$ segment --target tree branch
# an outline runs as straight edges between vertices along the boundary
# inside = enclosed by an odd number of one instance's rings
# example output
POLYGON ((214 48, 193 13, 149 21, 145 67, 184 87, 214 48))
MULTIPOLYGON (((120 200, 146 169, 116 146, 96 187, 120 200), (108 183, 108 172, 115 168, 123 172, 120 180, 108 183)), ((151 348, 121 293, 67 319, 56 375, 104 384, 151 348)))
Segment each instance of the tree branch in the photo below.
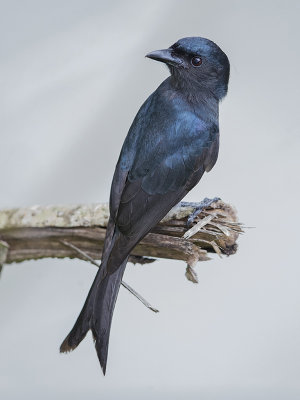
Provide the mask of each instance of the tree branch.
MULTIPOLYGON (((0 210, 0 264, 8 264, 26 260, 50 257, 61 258, 85 258, 72 248, 64 245, 63 241, 73 244, 95 260, 100 260, 109 216, 108 204, 95 204, 93 205, 59 206, 35 206, 27 208, 0 210)), ((135 263, 142 263, 153 262, 148 257, 184 260, 192 269, 198 261, 204 261, 209 259, 208 253, 213 253, 230 255, 235 253, 237 249, 236 241, 242 230, 242 224, 238 222, 236 213, 232 206, 219 200, 203 211, 197 218, 192 229, 188 229, 187 224, 188 217, 194 210, 198 203, 181 203, 172 209, 162 221, 133 249, 130 260, 135 263)))

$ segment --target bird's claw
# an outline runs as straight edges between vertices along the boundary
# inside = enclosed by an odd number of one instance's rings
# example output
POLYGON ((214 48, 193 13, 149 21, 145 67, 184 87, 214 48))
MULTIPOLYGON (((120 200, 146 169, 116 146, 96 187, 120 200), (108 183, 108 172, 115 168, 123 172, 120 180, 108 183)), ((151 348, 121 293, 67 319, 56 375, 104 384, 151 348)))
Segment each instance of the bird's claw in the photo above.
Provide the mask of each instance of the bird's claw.
POLYGON ((209 207, 212 204, 221 199, 218 197, 214 197, 213 199, 205 198, 199 203, 194 203, 195 207, 194 211, 190 214, 187 220, 187 226, 191 226, 195 220, 198 215, 205 209, 209 207))

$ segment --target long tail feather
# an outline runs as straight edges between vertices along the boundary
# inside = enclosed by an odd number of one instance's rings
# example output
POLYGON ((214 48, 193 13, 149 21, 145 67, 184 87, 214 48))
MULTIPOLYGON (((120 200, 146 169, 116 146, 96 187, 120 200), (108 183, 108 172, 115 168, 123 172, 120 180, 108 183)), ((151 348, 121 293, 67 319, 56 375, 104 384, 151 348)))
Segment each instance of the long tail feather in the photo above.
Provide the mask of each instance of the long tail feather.
POLYGON ((104 375, 106 371, 110 331, 114 309, 119 290, 127 261, 127 258, 114 273, 105 277, 101 282, 98 288, 94 304, 93 314, 91 324, 91 328, 95 342, 95 345, 99 361, 104 375))
POLYGON ((114 273, 103 275, 104 268, 100 267, 81 312, 74 326, 61 345, 60 350, 62 353, 74 350, 84 338, 89 330, 91 329, 95 342, 96 351, 104 374, 105 374, 108 354, 109 337, 113 313, 117 297, 126 265, 127 258, 114 273))
POLYGON ((93 306, 95 298, 97 291, 98 282, 102 281, 101 280, 101 267, 97 274, 91 287, 83 307, 72 329, 62 343, 60 347, 60 352, 63 353, 69 352, 75 349, 80 343, 84 338, 91 327, 91 320, 93 312, 93 306))

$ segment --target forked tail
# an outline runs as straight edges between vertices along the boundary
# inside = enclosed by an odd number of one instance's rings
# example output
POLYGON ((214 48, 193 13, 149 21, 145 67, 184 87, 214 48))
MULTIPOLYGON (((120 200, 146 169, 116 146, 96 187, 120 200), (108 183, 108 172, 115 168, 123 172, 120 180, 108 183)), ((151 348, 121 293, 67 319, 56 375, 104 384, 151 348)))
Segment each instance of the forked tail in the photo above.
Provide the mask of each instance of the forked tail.
POLYGON ((80 314, 74 326, 61 345, 60 352, 64 353, 74 350, 84 338, 89 330, 91 329, 95 343, 97 353, 104 375, 106 370, 110 330, 114 308, 127 261, 127 258, 116 271, 111 274, 102 275, 105 268, 101 265, 90 290, 88 296, 80 314))

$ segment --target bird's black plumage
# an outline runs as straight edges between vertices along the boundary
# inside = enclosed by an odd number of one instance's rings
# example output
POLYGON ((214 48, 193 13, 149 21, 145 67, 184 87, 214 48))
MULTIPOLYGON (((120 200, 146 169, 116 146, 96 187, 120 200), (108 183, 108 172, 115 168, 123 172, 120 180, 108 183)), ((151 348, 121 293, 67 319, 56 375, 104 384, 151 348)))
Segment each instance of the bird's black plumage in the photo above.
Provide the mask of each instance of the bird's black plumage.
POLYGON ((60 347, 62 352, 70 351, 77 347, 88 331, 92 331, 99 360, 104 373, 106 369, 109 336, 114 306, 129 254, 135 246, 167 213, 175 205, 197 184, 205 171, 209 171, 217 160, 219 144, 218 109, 219 101, 226 95, 229 77, 229 62, 224 52, 212 41, 198 37, 183 38, 168 49, 149 53, 147 57, 167 63, 171 74, 143 104, 134 120, 123 145, 113 178, 110 197, 110 216, 101 265, 82 310, 73 328, 60 347))

